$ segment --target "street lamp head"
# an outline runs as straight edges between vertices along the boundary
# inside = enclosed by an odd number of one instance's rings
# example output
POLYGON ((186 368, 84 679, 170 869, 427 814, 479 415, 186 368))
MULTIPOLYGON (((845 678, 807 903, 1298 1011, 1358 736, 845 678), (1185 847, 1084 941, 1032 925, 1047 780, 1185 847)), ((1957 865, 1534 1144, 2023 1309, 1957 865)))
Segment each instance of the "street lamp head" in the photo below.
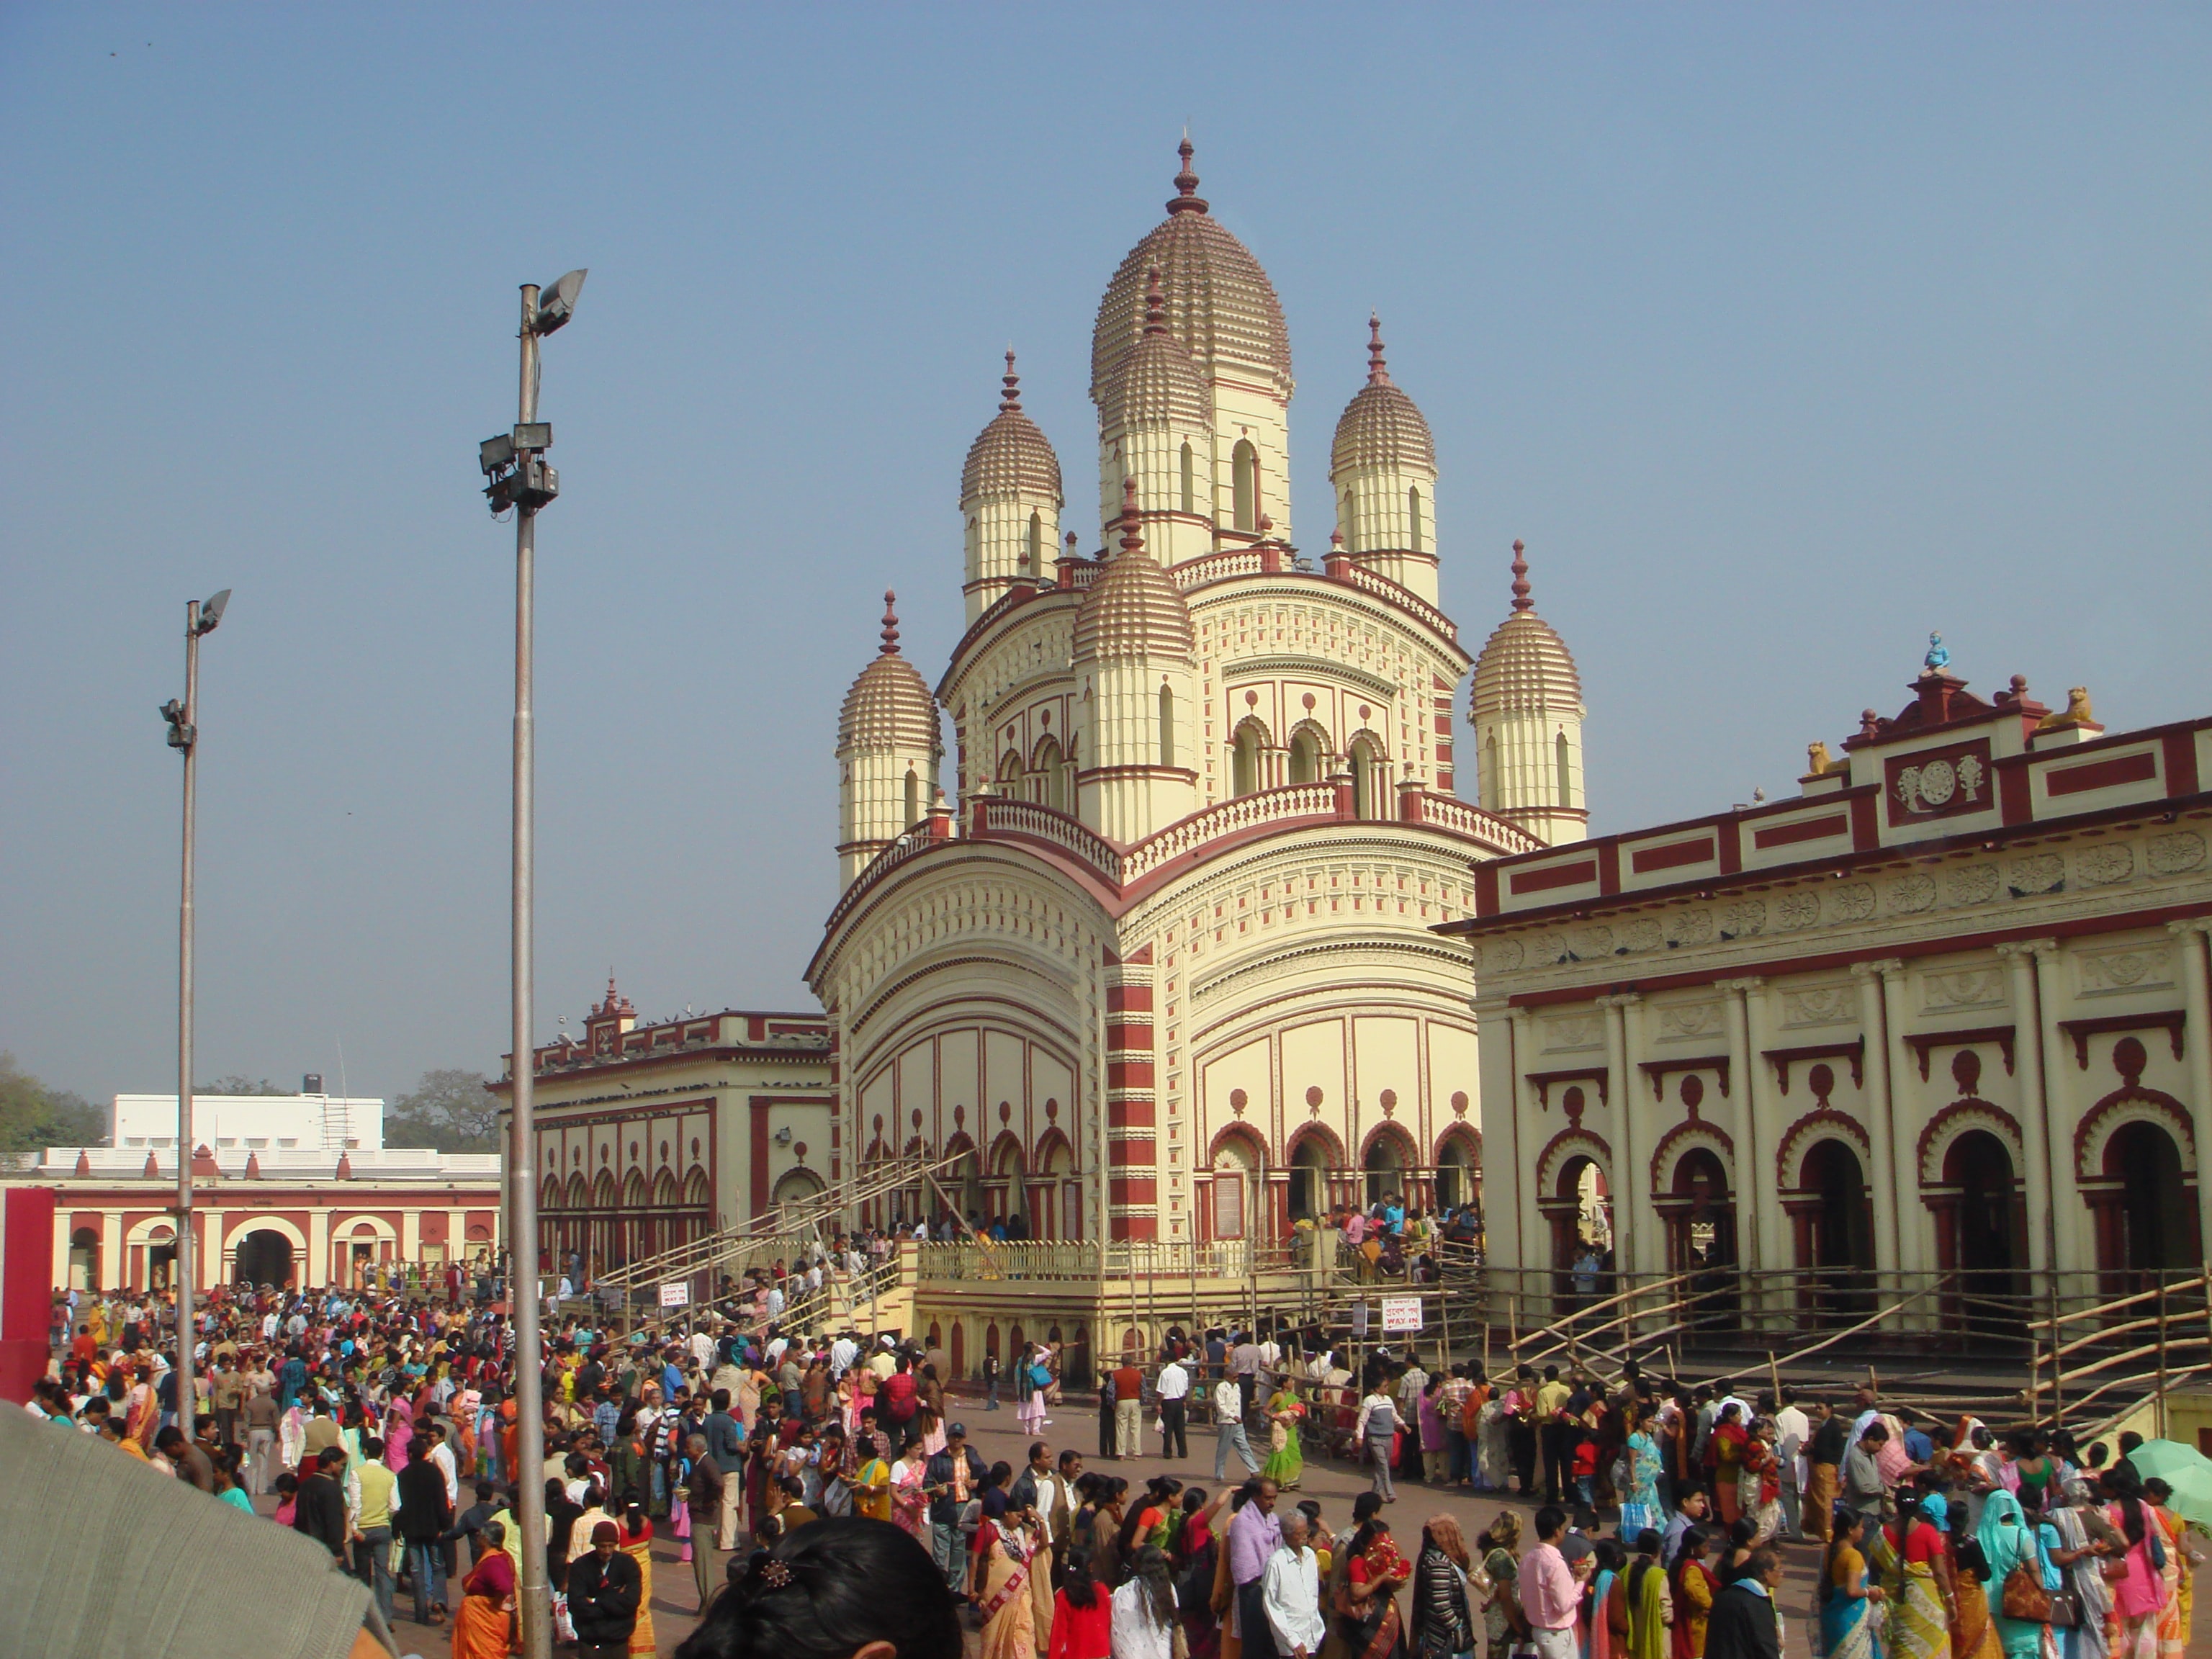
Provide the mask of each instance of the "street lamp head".
POLYGON ((217 626, 227 606, 232 590, 228 588, 219 591, 204 602, 200 608, 196 630, 202 635, 212 632, 217 626))
POLYGON ((549 335, 564 325, 572 318, 576 301, 587 274, 587 269, 578 269, 564 275, 542 292, 539 307, 532 325, 532 331, 540 336, 549 335))

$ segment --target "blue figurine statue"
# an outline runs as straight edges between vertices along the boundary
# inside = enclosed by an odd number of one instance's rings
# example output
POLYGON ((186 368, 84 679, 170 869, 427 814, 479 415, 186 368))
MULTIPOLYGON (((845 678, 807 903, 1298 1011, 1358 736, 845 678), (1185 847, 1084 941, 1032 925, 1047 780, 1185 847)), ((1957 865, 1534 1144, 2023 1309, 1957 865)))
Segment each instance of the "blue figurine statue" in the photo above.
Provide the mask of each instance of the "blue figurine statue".
POLYGON ((1927 674, 1940 674, 1946 669, 1950 659, 1950 653, 1943 644, 1940 633, 1932 632, 1929 635, 1929 647, 1924 658, 1924 668, 1927 674))

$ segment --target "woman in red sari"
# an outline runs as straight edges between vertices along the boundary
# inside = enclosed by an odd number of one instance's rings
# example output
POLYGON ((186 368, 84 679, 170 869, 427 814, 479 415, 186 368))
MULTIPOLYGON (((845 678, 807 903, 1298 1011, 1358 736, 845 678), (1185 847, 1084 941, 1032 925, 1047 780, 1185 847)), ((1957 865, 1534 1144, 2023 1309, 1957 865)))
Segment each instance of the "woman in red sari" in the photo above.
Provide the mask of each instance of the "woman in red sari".
POLYGON ((1396 1591, 1411 1579, 1413 1569, 1391 1539, 1388 1524, 1378 1517, 1366 1522, 1348 1546, 1349 1553, 1345 1593, 1348 1611, 1340 1618, 1340 1632, 1349 1659, 1403 1659, 1402 1627, 1395 1601, 1396 1591))
POLYGON ((501 1659, 519 1649, 513 1616, 516 1580, 513 1559, 502 1547, 503 1528, 495 1522, 486 1528, 485 1553, 464 1581, 462 1600, 453 1626, 452 1659, 501 1659))
POLYGON ((1749 1445, 1749 1434, 1741 1420, 1741 1407, 1732 1402, 1723 1407, 1709 1437, 1706 1457, 1713 1483, 1713 1492, 1722 1522, 1731 1526, 1743 1514, 1739 1482, 1749 1445))

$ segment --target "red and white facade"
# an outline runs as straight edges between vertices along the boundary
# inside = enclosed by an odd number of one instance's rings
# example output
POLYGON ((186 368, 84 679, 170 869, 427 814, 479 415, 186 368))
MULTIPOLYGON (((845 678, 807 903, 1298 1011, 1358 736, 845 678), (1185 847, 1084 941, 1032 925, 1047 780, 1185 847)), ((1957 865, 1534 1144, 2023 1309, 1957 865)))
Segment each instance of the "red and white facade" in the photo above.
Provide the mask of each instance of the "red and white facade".
MULTIPOLYGON (((732 1011, 643 1025, 611 979, 605 999, 586 1014, 582 1036, 538 1049, 534 1055, 541 1253, 550 1271, 581 1255, 590 1273, 638 1261, 820 1191, 847 1174, 833 1101, 829 1025, 819 1015, 732 1011)), ((504 1077, 494 1088, 504 1097, 510 1090, 504 1077)))
POLYGON ((2206 940, 2212 915, 2212 718, 2112 734, 2091 720, 2085 691, 2054 714, 2014 683, 1986 702, 1940 669, 1913 683, 1913 701, 1892 720, 1869 710, 1836 760, 1817 744, 1797 798, 1477 866, 1475 915, 1440 930, 1473 947, 1483 1070, 1490 1262, 1499 1269, 1565 1267, 1589 1170, 1609 1195, 1619 1267, 1656 1276, 1689 1266, 1690 1238, 1747 1269, 2079 1273, 2085 1295, 2102 1276, 2199 1266, 2212 1231, 2212 1189, 2197 1161, 2212 1142, 2212 1018, 2206 940))

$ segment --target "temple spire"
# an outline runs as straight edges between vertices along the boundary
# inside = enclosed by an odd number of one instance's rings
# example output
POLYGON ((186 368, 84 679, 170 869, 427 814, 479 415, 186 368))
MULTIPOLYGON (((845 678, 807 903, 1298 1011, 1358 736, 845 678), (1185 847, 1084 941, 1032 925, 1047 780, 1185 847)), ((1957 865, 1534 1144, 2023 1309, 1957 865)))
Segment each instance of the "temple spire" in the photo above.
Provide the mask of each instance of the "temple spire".
POLYGON ((881 633, 882 641, 879 654, 890 655, 898 653, 899 630, 895 609, 895 591, 886 590, 884 596, 885 607, 881 633))
POLYGON ((1170 213, 1194 212, 1203 214, 1208 210, 1208 203, 1196 195, 1199 179, 1192 167, 1194 149, 1187 130, 1177 149, 1182 164, 1174 180, 1178 194, 1166 204, 1170 213))
POLYGON ((1017 412, 1020 409, 1019 378, 1015 370, 1016 355, 1010 344, 1005 354, 1006 372, 1002 379, 1003 391, 1000 413, 1017 412))
POLYGON ((1368 381, 1369 386, 1388 386, 1391 384, 1384 356, 1385 348, 1380 334, 1379 313, 1370 312, 1370 339, 1368 349, 1370 359, 1368 381))
POLYGON ((1532 590, 1528 577, 1528 566, 1525 557, 1525 547, 1522 541, 1516 539, 1513 544, 1514 558, 1511 568, 1514 574, 1512 609, 1516 611, 1528 611, 1533 609, 1532 590))

